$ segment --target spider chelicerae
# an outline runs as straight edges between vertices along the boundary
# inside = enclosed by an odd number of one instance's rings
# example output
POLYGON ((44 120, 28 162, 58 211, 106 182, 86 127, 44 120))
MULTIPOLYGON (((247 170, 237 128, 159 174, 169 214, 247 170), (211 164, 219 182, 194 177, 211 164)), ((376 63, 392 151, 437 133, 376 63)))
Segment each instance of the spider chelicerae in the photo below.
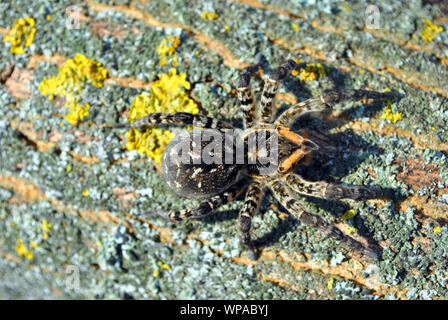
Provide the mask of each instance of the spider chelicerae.
POLYGON ((340 199, 344 198, 361 200, 384 197, 385 193, 381 190, 336 183, 308 181, 293 171, 295 166, 302 164, 309 154, 320 147, 308 137, 303 129, 299 134, 291 130, 292 121, 306 113, 328 111, 337 103, 367 99, 383 99, 395 97, 394 93, 350 89, 342 91, 328 91, 320 96, 309 99, 291 106, 274 119, 273 114, 273 102, 280 84, 293 70, 299 70, 299 65, 291 59, 274 70, 265 78, 258 108, 250 87, 250 78, 259 70, 261 57, 259 54, 254 64, 242 70, 237 83, 237 95, 243 112, 244 130, 237 130, 227 122, 202 115, 186 113, 152 113, 135 122, 117 125, 116 128, 136 128, 159 125, 192 125, 198 129, 185 131, 174 138, 166 148, 162 161, 162 172, 169 187, 176 193, 184 197, 203 200, 197 207, 188 209, 154 212, 175 222, 187 219, 196 219, 208 215, 245 192, 244 204, 239 212, 239 233, 241 244, 248 249, 252 259, 257 259, 257 250, 254 246, 250 234, 251 222, 258 209, 266 189, 270 189, 275 199, 291 214, 302 223, 319 229, 326 235, 342 242, 350 249, 373 259, 379 259, 378 250, 363 245, 317 215, 307 212, 302 203, 294 197, 294 193, 327 199, 340 199))

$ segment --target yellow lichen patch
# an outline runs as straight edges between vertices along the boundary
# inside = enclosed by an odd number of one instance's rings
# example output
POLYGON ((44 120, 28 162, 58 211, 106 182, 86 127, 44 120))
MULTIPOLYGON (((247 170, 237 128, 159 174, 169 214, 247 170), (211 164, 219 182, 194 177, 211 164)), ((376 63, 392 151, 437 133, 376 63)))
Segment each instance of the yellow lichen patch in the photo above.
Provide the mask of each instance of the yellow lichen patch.
POLYGON ((342 220, 348 220, 354 217, 355 217, 356 213, 357 212, 353 209, 348 210, 342 217, 342 220))
POLYGON ((381 119, 386 119, 393 123, 395 123, 403 119, 403 117, 402 113, 396 112, 395 114, 392 110, 393 105, 390 99, 388 99, 386 103, 386 106, 384 110, 382 111, 384 112, 382 116, 381 114, 381 119))
POLYGON ((39 89, 43 95, 54 94, 63 96, 81 90, 84 82, 90 83, 96 87, 102 87, 104 79, 107 77, 107 71, 100 62, 88 58, 82 54, 78 53, 74 58, 67 60, 61 68, 59 68, 59 73, 57 77, 45 78, 39 87, 39 89))
POLYGON ((421 32, 421 38, 427 43, 429 43, 433 41, 433 40, 436 36, 436 34, 443 32, 443 27, 439 26, 435 24, 431 21, 425 18, 424 23, 425 27, 421 32))
POLYGON ((299 71, 298 75, 301 81, 311 81, 319 79, 317 78, 326 76, 326 74, 325 67, 320 63, 309 63, 311 64, 307 64, 305 68, 301 68, 299 71))
MULTIPOLYGON (((178 112, 187 112, 195 114, 199 112, 198 106, 188 95, 185 89, 190 89, 190 84, 186 79, 186 75, 182 73, 177 74, 176 69, 172 68, 168 74, 162 74, 159 80, 153 83, 150 89, 150 94, 143 94, 135 97, 130 108, 129 115, 129 121, 132 122, 142 118, 150 113, 161 112, 171 113, 178 112)), ((161 163, 162 155, 165 148, 174 136, 174 133, 166 129, 152 128, 148 128, 144 130, 132 129, 126 133, 127 141, 126 146, 128 150, 136 150, 140 153, 145 154, 157 163, 161 163)))
MULTIPOLYGON (((356 216, 356 212, 355 209, 349 209, 351 210, 347 210, 347 212, 342 216, 342 220, 346 221, 347 220, 354 218, 356 216)), ((346 225, 345 228, 349 234, 355 233, 358 232, 358 229, 352 226, 346 225)))
POLYGON ((139 153, 145 154, 157 163, 161 163, 163 152, 165 148, 174 137, 174 133, 168 130, 155 128, 151 128, 142 133, 140 130, 133 129, 125 134, 128 141, 126 144, 127 149, 130 150, 136 149, 139 153))
POLYGON ((351 226, 346 226, 346 229, 350 235, 353 233, 357 233, 358 231, 359 230, 355 227, 351 226))
POLYGON ((440 226, 437 226, 433 228, 433 232, 437 234, 440 234, 441 233, 441 229, 440 226))
POLYGON ((295 23, 292 23, 291 26, 294 31, 294 32, 298 32, 300 31, 300 27, 299 24, 295 23))
POLYGON ((207 20, 213 21, 214 20, 218 18, 220 16, 215 12, 213 12, 203 11, 201 14, 202 19, 207 20))
POLYGON ((158 261, 158 265, 160 270, 167 269, 165 270, 170 270, 171 268, 170 266, 166 264, 161 261, 158 261))
POLYGON ((178 64, 177 59, 177 55, 175 55, 176 50, 177 48, 180 44, 181 43, 179 37, 175 37, 171 35, 169 35, 167 39, 163 39, 161 43, 159 45, 157 49, 157 53, 159 54, 160 58, 159 64, 162 66, 166 65, 168 63, 168 59, 169 57, 174 55, 173 60, 172 62, 173 66, 177 66, 174 64, 178 64))
POLYGON ((59 68, 59 72, 57 76, 52 76, 43 80, 38 88, 42 95, 47 96, 49 100, 53 100, 55 94, 65 98, 65 106, 71 111, 64 117, 70 124, 75 125, 89 114, 90 105, 87 103, 81 104, 80 92, 86 82, 96 87, 102 87, 103 83, 107 76, 107 71, 100 62, 88 58, 81 54, 77 54, 74 58, 66 61, 63 66, 59 68))
POLYGON ((164 268, 166 270, 170 270, 171 268, 170 266, 166 264, 161 261, 158 261, 158 268, 153 270, 153 277, 159 277, 162 270, 163 272, 164 268))
POLYGON ((174 54, 172 60, 171 64, 173 65, 171 66, 175 66, 175 67, 179 65, 178 61, 177 54, 174 54))
POLYGON ((14 25, 8 33, 3 37, 3 42, 10 42, 11 44, 10 52, 15 55, 20 54, 24 54, 25 51, 23 46, 27 47, 31 46, 32 42, 33 42, 36 30, 35 25, 35 20, 30 17, 26 17, 23 19, 17 19, 14 23, 14 25))
MULTIPOLYGON (((292 70, 291 73, 292 76, 296 76, 299 75, 299 71, 297 70, 292 70)), ((296 64, 300 64, 303 63, 303 60, 299 59, 293 59, 296 64)))
POLYGON ((347 12, 352 11, 352 8, 347 5, 348 4, 342 3, 339 5, 344 8, 347 12))
POLYGON ((44 218, 41 224, 40 228, 42 231, 42 237, 43 239, 47 239, 48 238, 48 234, 51 230, 52 228, 52 224, 45 219, 44 218))
POLYGON ((66 121, 73 125, 75 125, 81 120, 85 118, 89 113, 90 106, 88 103, 84 103, 84 105, 73 103, 70 107, 70 113, 68 114, 64 117, 66 121))
POLYGON ((19 256, 21 257, 25 257, 26 259, 31 260, 35 257, 34 256, 31 250, 30 250, 25 246, 20 238, 18 239, 17 240, 17 244, 14 248, 19 256))
POLYGON ((46 232, 50 232, 52 228, 52 225, 48 220, 44 219, 43 220, 40 227, 42 230, 42 231, 46 232))
POLYGON ((329 290, 332 290, 334 286, 334 279, 332 276, 327 282, 327 286, 329 290))

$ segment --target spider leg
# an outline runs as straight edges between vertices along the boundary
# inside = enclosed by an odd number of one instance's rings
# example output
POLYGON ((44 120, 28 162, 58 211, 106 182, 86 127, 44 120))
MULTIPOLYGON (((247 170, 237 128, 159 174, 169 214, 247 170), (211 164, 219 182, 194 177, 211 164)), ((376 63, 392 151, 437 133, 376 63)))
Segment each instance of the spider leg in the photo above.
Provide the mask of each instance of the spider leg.
POLYGON ((298 193, 302 194, 327 199, 341 199, 345 198, 347 199, 362 200, 378 198, 384 197, 385 195, 381 190, 359 186, 349 186, 339 183, 330 183, 321 181, 315 182, 307 181, 297 174, 291 173, 286 176, 285 181, 289 188, 298 193))
POLYGON ((199 204, 197 207, 188 209, 165 211, 158 211, 146 213, 147 214, 156 214, 168 219, 174 222, 180 221, 188 219, 197 219, 201 217, 205 216, 211 213, 221 206, 226 204, 232 201, 242 193, 246 189, 247 185, 247 181, 243 179, 238 182, 224 192, 220 194, 216 195, 205 201, 199 204))
POLYGON ((349 89, 348 90, 338 91, 335 90, 329 91, 320 96, 308 99, 292 106, 281 114, 275 123, 284 126, 289 126, 290 122, 294 120, 298 116, 308 112, 319 112, 331 109, 335 104, 346 101, 356 101, 364 99, 380 99, 395 98, 397 93, 391 92, 380 92, 363 90, 349 89))
POLYGON ((318 229, 328 236, 344 243, 350 248, 362 254, 374 259, 379 259, 379 254, 373 250, 364 246, 364 245, 343 233, 337 228, 324 220, 319 216, 305 211, 303 207, 296 199, 292 197, 289 188, 282 182, 278 181, 274 181, 271 185, 274 197, 293 215, 301 222, 305 224, 318 229))
POLYGON ((273 71, 265 81, 261 97, 261 121, 265 123, 270 123, 272 116, 272 108, 275 96, 278 91, 280 81, 284 80, 290 73, 293 70, 299 68, 296 62, 292 60, 289 60, 273 71))
POLYGON ((258 70, 261 61, 262 55, 258 54, 255 59, 254 65, 248 67, 242 70, 239 77, 237 84, 237 96, 243 111, 244 121, 247 127, 251 127, 253 123, 257 117, 257 111, 256 106, 253 95, 251 90, 250 83, 251 76, 258 70))
MULTIPOLYGON (((253 182, 249 187, 247 191, 244 204, 239 213, 239 232, 241 244, 251 250, 254 250, 251 246, 251 237, 250 232, 252 219, 257 211, 264 193, 261 184, 258 182, 253 182)), ((256 257, 255 251, 253 252, 255 257, 256 257)))
POLYGON ((215 129, 232 128, 232 125, 220 120, 202 115, 182 112, 176 113, 152 113, 136 121, 123 124, 119 124, 114 126, 114 128, 137 128, 149 126, 162 125, 170 125, 174 124, 181 125, 193 125, 197 127, 215 129))

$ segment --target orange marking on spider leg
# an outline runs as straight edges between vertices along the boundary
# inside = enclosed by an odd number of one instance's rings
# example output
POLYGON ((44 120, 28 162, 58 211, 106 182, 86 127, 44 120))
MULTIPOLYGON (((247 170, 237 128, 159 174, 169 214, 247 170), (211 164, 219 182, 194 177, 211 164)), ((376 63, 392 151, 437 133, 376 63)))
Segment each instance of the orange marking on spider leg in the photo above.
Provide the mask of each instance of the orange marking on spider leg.
POLYGON ((299 145, 304 145, 308 140, 297 134, 291 131, 289 128, 285 127, 278 127, 277 129, 279 134, 283 136, 289 140, 299 145))
MULTIPOLYGON (((299 146, 300 148, 297 150, 279 165, 278 172, 281 173, 285 173, 291 170, 294 164, 306 156, 304 163, 306 165, 310 163, 311 159, 311 155, 308 154, 314 150, 318 149, 318 146, 312 141, 303 137, 300 135, 292 132, 288 127, 277 127, 278 133, 299 146)), ((308 135, 304 130, 302 134, 306 136, 308 135)))
POLYGON ((302 131, 300 135, 293 132, 288 128, 279 126, 278 128, 277 126, 278 133, 286 138, 292 142, 295 143, 300 146, 305 146, 303 147, 307 150, 306 154, 307 153, 313 150, 317 150, 319 145, 315 144, 312 140, 307 139, 308 135, 306 131, 302 131), (305 145, 308 144, 308 146, 305 145))
POLYGON ((286 173, 292 169, 294 164, 305 156, 309 151, 307 152, 306 150, 302 149, 298 149, 278 166, 278 172, 283 174, 286 173))

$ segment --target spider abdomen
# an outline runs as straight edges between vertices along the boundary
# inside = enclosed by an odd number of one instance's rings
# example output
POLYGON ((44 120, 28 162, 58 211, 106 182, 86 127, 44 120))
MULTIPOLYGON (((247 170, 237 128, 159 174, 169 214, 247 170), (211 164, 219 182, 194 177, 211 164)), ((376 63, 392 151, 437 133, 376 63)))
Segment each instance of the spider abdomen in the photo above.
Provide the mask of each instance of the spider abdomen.
MULTIPOLYGON (((233 158, 226 161, 226 143, 224 134, 217 130, 189 130, 181 133, 172 140, 165 150, 162 161, 162 170, 165 180, 170 188, 177 194, 184 197, 198 199, 210 197, 218 194, 226 190, 238 180, 239 176, 240 166, 236 164, 233 158)), ((233 150, 233 141, 227 146, 233 150)))

